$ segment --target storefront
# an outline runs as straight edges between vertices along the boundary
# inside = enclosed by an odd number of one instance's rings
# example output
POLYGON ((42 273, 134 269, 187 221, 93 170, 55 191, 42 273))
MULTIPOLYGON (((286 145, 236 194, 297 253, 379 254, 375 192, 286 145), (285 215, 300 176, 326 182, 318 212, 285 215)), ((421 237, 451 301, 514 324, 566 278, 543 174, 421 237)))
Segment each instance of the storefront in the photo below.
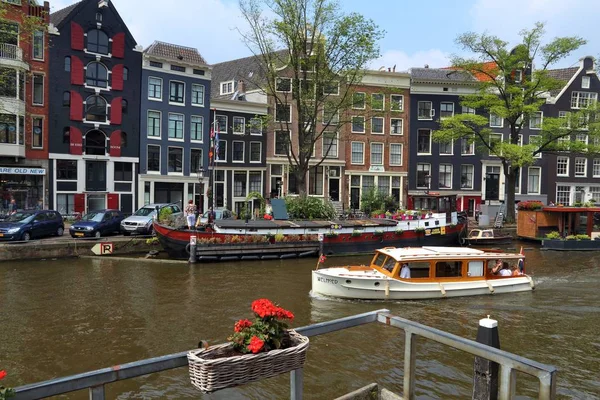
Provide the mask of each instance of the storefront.
POLYGON ((8 167, 0 166, 0 213, 7 213, 11 199, 15 200, 17 208, 22 209, 41 209, 45 208, 44 196, 45 192, 45 184, 46 168, 16 167, 8 167))

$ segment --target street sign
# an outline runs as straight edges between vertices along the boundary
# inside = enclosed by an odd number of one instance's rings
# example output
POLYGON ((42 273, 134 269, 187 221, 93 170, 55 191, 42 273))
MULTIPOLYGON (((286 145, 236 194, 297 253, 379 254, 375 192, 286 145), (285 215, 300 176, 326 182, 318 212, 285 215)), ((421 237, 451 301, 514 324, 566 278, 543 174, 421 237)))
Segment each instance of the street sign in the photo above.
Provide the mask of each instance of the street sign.
POLYGON ((113 243, 97 243, 92 247, 91 251, 96 255, 105 255, 112 254, 114 249, 113 247, 113 243))

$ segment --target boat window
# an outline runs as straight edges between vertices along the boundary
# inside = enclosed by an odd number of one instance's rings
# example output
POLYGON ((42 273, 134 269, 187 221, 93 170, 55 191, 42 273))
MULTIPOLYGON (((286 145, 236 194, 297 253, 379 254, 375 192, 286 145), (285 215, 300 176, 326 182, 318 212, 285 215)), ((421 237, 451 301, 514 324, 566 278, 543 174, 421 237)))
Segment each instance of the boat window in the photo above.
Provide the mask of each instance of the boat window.
POLYGON ((386 257, 384 254, 378 253, 376 257, 374 258, 373 263, 375 266, 382 267, 386 257))
POLYGON ((468 266, 468 276, 473 277, 479 277, 483 276, 483 271, 484 273, 483 266, 483 261, 469 261, 468 266))
POLYGON ((442 261, 436 263, 436 277, 461 277, 461 261, 442 261))
POLYGON ((472 230, 470 234, 470 237, 474 237, 475 238, 479 236, 480 231, 478 230, 472 230))
POLYGON ((396 262, 396 261, 394 258, 390 257, 388 257, 385 262, 383 266, 383 268, 390 272, 392 272, 395 266, 396 262))
POLYGON ((410 262, 409 261, 408 266, 410 269, 410 275, 411 279, 420 278, 429 278, 430 264, 429 262, 410 262))

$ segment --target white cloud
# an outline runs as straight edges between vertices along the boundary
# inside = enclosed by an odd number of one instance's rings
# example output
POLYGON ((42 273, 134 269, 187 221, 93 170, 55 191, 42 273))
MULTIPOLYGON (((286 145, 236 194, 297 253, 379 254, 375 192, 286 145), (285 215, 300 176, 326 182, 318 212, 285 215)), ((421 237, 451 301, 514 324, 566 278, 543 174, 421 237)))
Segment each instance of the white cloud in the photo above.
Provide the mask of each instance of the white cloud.
POLYGON ((432 68, 438 68, 450 66, 449 55, 438 49, 429 49, 431 50, 419 51, 411 54, 398 50, 391 50, 385 51, 381 57, 371 63, 370 68, 375 69, 380 69, 380 67, 391 68, 395 65, 396 67, 396 71, 405 71, 413 67, 423 67, 427 64, 432 68))

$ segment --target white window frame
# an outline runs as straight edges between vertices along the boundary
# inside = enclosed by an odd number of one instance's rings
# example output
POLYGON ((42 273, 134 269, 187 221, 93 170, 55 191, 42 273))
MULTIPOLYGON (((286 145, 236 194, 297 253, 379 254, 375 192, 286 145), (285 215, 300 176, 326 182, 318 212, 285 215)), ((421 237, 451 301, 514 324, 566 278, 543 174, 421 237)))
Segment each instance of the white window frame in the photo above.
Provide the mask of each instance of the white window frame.
POLYGON ((541 192, 541 181, 542 175, 541 177, 542 172, 542 168, 538 166, 529 166, 528 169, 527 190, 527 194, 540 194, 541 192), (537 191, 530 191, 530 177, 533 176, 531 173, 532 170, 536 170, 538 171, 538 175, 537 191))
POLYGON ((191 86, 191 105, 197 107, 204 107, 205 101, 204 99, 205 95, 205 86, 201 84, 193 83, 191 86), (194 103, 194 94, 195 90, 193 89, 196 87, 201 87, 202 89, 202 95, 200 101, 202 102, 198 103, 194 103))
POLYGON ((45 33, 43 30, 37 29, 32 34, 32 59, 39 61, 44 61, 45 57, 45 33), (41 41, 42 39, 41 48, 41 53, 42 51, 41 57, 36 57, 35 54, 35 47, 36 33, 41 33, 41 41))
POLYGON ((390 143, 389 146, 390 149, 389 154, 389 165, 392 166, 402 166, 403 164, 403 144, 401 143, 390 143), (393 162, 393 157, 394 155, 392 149, 396 147, 399 147, 400 151, 399 150, 400 158, 400 163, 397 163, 393 162))
POLYGON ((420 120, 433 120, 433 118, 435 115, 435 110, 433 107, 433 102, 431 101, 418 101, 417 104, 417 119, 420 120), (429 103, 430 105, 430 114, 429 118, 425 117, 421 117, 419 114, 419 108, 420 110, 419 104, 421 104, 422 103, 429 103))
POLYGON ((167 148, 167 175, 183 176, 185 169, 185 149, 184 147, 176 146, 172 146, 168 145, 167 148), (169 169, 170 153, 170 149, 181 149, 181 172, 170 172, 169 169))
POLYGON ((336 90, 337 91, 328 93, 326 90, 326 85, 323 86, 323 95, 326 96, 339 96, 340 88, 340 83, 338 80, 336 90))
POLYGON ((597 101, 598 93, 593 92, 589 92, 573 91, 571 94, 571 109, 578 109, 585 108, 589 105, 593 104, 597 101), (583 103, 588 103, 588 105, 583 105, 583 103))
POLYGON ((275 91, 279 93, 291 93, 292 89, 292 78, 288 77, 276 77, 275 80, 275 91), (280 81, 282 81, 285 80, 289 81, 289 84, 290 90, 279 90, 279 85, 280 81))
POLYGON ((217 154, 215 154, 215 162, 222 163, 226 163, 227 161, 227 145, 228 141, 225 139, 223 139, 219 138, 219 150, 220 150, 222 146, 220 145, 223 143, 225 144, 224 149, 224 159, 221 159, 217 160, 217 154))
MULTIPOLYGON (((532 143, 532 139, 538 138, 541 136, 539 135, 529 135, 528 139, 530 144, 532 143)), ((540 152, 533 157, 538 159, 542 158, 542 153, 540 152)))
POLYGON ((185 114, 179 113, 169 112, 168 114, 167 133, 167 137, 169 141, 184 141, 185 137, 185 114), (173 115, 182 116, 182 134, 181 138, 171 137, 170 138, 169 133, 170 127, 169 126, 171 121, 170 117, 173 115))
POLYGON ((371 96, 371 108, 372 110, 381 111, 385 110, 385 94, 383 93, 372 93, 371 96), (381 96, 382 102, 381 108, 374 108, 373 103, 374 105, 374 96, 381 96))
POLYGON ((574 161, 574 177, 579 178, 583 178, 587 177, 587 158, 583 157, 576 157, 574 161), (583 165, 583 172, 578 172, 578 167, 580 167, 583 165), (584 164, 581 164, 582 160, 584 164))
MULTIPOLYGON (((31 97, 32 105, 37 106, 44 106, 45 92, 45 76, 44 74, 36 73, 32 73, 32 88, 31 97), (35 103, 35 77, 37 76, 42 78, 42 102, 40 103, 35 103)), ((107 114, 107 120, 109 116, 107 114)), ((18 97, 18 92, 17 94, 17 99, 18 97)))
POLYGON ((473 141, 469 144, 469 148, 470 152, 468 153, 463 153, 463 141, 468 141, 468 139, 464 137, 463 137, 459 140, 461 140, 461 156, 470 156, 475 155, 475 141, 473 141))
POLYGON ((543 111, 538 111, 536 112, 535 112, 531 115, 535 114, 539 115, 540 119, 540 121, 539 126, 533 125, 532 122, 534 121, 530 116, 529 121, 529 129, 534 130, 540 130, 542 129, 543 121, 543 111))
POLYGON ((362 134, 366 133, 365 118, 364 116, 352 116, 350 121, 351 125, 351 132, 354 133, 362 133, 362 134), (354 128, 354 124, 353 122, 354 118, 362 118, 363 124, 363 130, 361 131, 355 131, 354 128))
POLYGON ((558 114, 558 118, 565 119, 566 121, 565 127, 563 128, 570 128, 571 126, 570 116, 570 112, 566 111, 559 111, 558 114))
POLYGON ((394 135, 401 136, 403 135, 404 123, 404 119, 402 118, 390 118, 390 135, 394 135), (394 133, 393 124, 394 121, 400 121, 400 133, 394 133))
MULTIPOLYGON (((504 137, 502 133, 496 133, 494 132, 489 134, 489 142, 488 142, 491 146, 492 142, 491 137, 494 136, 499 136, 500 138, 500 143, 504 143, 503 142, 504 137)), ((500 155, 493 154, 491 149, 489 149, 488 152, 489 157, 499 157, 503 154, 500 151, 500 155)))
POLYGON ((288 152, 291 145, 291 131, 284 129, 275 129, 274 131, 273 146, 274 144, 273 152, 274 156, 282 157, 286 157, 287 155, 288 154, 283 154, 277 153, 277 133, 280 132, 288 132, 288 152))
POLYGON ((162 153, 162 146, 158 144, 152 144, 148 143, 146 147, 147 147, 146 156, 146 170, 148 174, 161 174, 162 153), (157 147, 159 150, 158 154, 159 156, 159 162, 158 171, 153 170, 149 170, 148 161, 149 163, 149 156, 148 158, 149 151, 149 147, 157 147))
POLYGON ((293 118, 292 117, 292 106, 290 103, 289 105, 283 104, 276 104, 274 108, 274 121, 280 123, 291 123, 293 118), (277 118, 277 108, 280 107, 285 107, 286 105, 289 109, 289 120, 285 121, 279 120, 277 118))
POLYGON ((504 126, 504 118, 502 118, 493 114, 490 113, 489 120, 489 126, 492 128, 503 128, 504 126), (500 125, 492 125, 493 117, 496 119, 500 118, 500 125))
POLYGON ((593 178, 600 178, 600 158, 596 158, 594 159, 593 160, 593 178))
POLYGON ((334 158, 338 158, 339 156, 339 136, 337 132, 327 132, 327 131, 322 133, 322 158, 328 158, 326 159, 334 158), (334 135, 335 145, 335 153, 332 153, 330 149, 329 154, 326 154, 326 146, 325 139, 326 135, 334 135))
POLYGON ((569 185, 557 185, 556 188, 556 200, 557 204, 562 204, 567 206, 570 205, 572 196, 572 187, 569 185), (568 190, 560 190, 561 194, 564 193, 568 193, 568 197, 567 202, 561 201, 563 200, 558 198, 563 196, 559 196, 559 188, 563 189, 568 188, 568 190))
POLYGON ((245 161, 245 143, 244 141, 234 140, 232 142, 232 163, 244 163, 245 161), (236 160, 234 159, 235 149, 235 144, 237 143, 241 143, 242 145, 242 159, 240 160, 236 160))
POLYGON ((461 164, 460 175, 461 173, 461 179, 460 186, 461 190, 472 190, 474 187, 475 173, 475 169, 473 164, 461 164), (470 186, 467 186, 463 187, 462 184, 462 172, 463 166, 465 166, 470 167, 471 171, 471 177, 470 186))
POLYGON ((326 117, 325 111, 325 105, 322 110, 322 125, 338 125, 339 123, 339 110, 336 110, 335 114, 331 117, 329 122, 327 122, 325 121, 326 117))
POLYGON ((556 176, 567 177, 569 176, 569 164, 570 160, 568 156, 558 156, 556 160, 556 176), (565 166, 565 173, 560 173, 559 170, 560 166, 564 164, 565 166), (562 162, 560 162, 566 159, 566 163, 562 162))
POLYGON ((350 147, 351 152, 350 157, 350 161, 352 165, 364 165, 365 159, 365 143, 360 141, 355 141, 351 142, 351 149, 350 147), (362 155, 362 159, 360 163, 354 161, 352 157, 353 151, 352 146, 355 144, 360 144, 361 148, 362 146, 362 152, 361 150, 362 155))
POLYGON ((454 102, 441 102, 440 105, 440 119, 444 119, 453 117, 455 113, 455 106, 454 102), (444 105, 451 105, 452 110, 452 114, 449 116, 443 117, 442 114, 442 106, 444 105))
POLYGON ((440 164, 439 163, 438 174, 438 185, 439 189, 450 190, 452 189, 453 185, 453 164, 444 163, 440 164), (450 183, 448 187, 444 186, 441 186, 441 179, 442 170, 441 168, 442 166, 451 168, 450 169, 450 183))
POLYGON ((262 136, 262 126, 263 122, 261 118, 251 118, 249 122, 250 126, 250 130, 249 131, 251 136, 262 136), (253 133, 252 128, 253 127, 255 123, 254 121, 258 121, 259 122, 258 126, 259 125, 258 133, 253 133))
POLYGON ((250 142, 249 143, 249 163, 261 163, 262 155, 262 142, 252 141, 250 142), (257 161, 253 161, 252 158, 252 145, 254 144, 258 144, 259 146, 259 158, 257 161))
POLYGON ((228 133, 228 116, 226 115, 220 114, 216 114, 214 118, 214 122, 215 126, 213 128, 214 132, 218 131, 219 135, 226 134, 228 133), (225 130, 221 131, 219 127, 219 120, 220 118, 224 118, 225 122, 225 130))
POLYGON ((162 136, 162 112, 158 110, 149 109, 147 110, 146 123, 146 137, 149 139, 160 140, 162 136), (149 133, 149 127, 148 123, 149 119, 149 114, 150 112, 157 113, 159 114, 158 135, 159 136, 150 136, 149 133))
POLYGON ((398 94, 390 94, 390 111, 395 112, 403 112, 404 110, 404 95, 398 94), (393 105, 398 103, 398 101, 394 101, 395 96, 400 98, 399 102, 400 106, 398 109, 394 109, 393 105))
POLYGON ((219 84, 220 90, 220 95, 224 95, 233 94, 235 89, 235 85, 233 80, 229 80, 231 81, 226 81, 220 82, 220 86, 219 84), (231 84, 231 90, 228 89, 228 85, 231 84))
POLYGON ((245 117, 237 116, 233 116, 232 119, 232 126, 233 134, 238 135, 244 135, 245 133, 245 125, 246 121, 245 117), (236 119, 241 119, 242 121, 242 130, 240 131, 236 131, 236 119))
POLYGON ((590 89, 590 84, 591 80, 589 76, 582 76, 581 83, 581 88, 584 89, 590 89))
POLYGON ((449 143, 447 143, 439 142, 439 155, 442 156, 450 156, 454 155, 454 139, 451 139, 450 144, 449 142, 450 148, 450 152, 448 153, 442 153, 442 147, 440 146, 445 145, 449 143))
POLYGON ((517 83, 521 83, 522 81, 523 70, 518 69, 516 70, 515 71, 515 75, 514 82, 517 83))
POLYGON ((370 165, 377 166, 381 166, 385 165, 385 144, 382 142, 371 142, 370 145, 370 165), (373 147, 376 146, 381 146, 381 163, 377 163, 377 164, 373 162, 373 147))
MULTIPOLYGON (((45 117, 40 115, 32 115, 31 118, 31 148, 34 149, 39 150, 44 148, 44 133, 45 117), (41 146, 34 146, 34 120, 36 120, 37 119, 42 121, 41 127, 42 125, 41 142, 41 146)), ((21 127, 22 130, 25 127, 21 127)))
POLYGON ((197 115, 191 115, 190 118, 190 141, 196 143, 203 143, 204 124, 204 120, 203 116, 197 115), (192 136, 192 118, 200 118, 202 126, 201 139, 193 139, 192 136))
POLYGON ((364 92, 355 92, 354 94, 353 92, 352 105, 352 109, 362 110, 366 109, 366 93, 364 92), (361 107, 355 107, 354 100, 354 95, 359 95, 357 94, 362 94, 363 96, 363 106, 361 107))
POLYGON ((465 106, 462 106, 461 113, 464 114, 471 114, 475 115, 476 114, 476 110, 473 108, 465 106))
POLYGON ((417 132, 417 155, 431 155, 432 153, 432 130, 430 129, 418 129, 417 132), (429 151, 427 152, 419 152, 419 132, 422 131, 428 131, 429 133, 429 151))
POLYGON ((417 189, 431 189, 431 163, 421 162, 416 164, 416 169, 415 183, 417 189), (429 181, 429 187, 427 186, 419 186, 418 178, 419 168, 420 165, 427 166, 428 166, 428 168, 424 168, 423 171, 427 171, 427 175, 429 175, 430 176, 429 181))
POLYGON ((164 82, 162 78, 153 76, 149 76, 148 79, 148 86, 147 88, 148 100, 155 101, 162 101, 163 95, 164 89, 163 91, 164 86, 164 82), (150 84, 150 79, 156 79, 160 81, 160 97, 151 97, 149 88, 150 84))
POLYGON ((167 102, 171 105, 180 106, 185 106, 186 92, 186 84, 184 81, 174 80, 169 80, 169 87, 168 98, 169 102, 167 102), (171 89, 171 83, 178 83, 183 85, 183 102, 171 101, 170 91, 171 92, 170 87, 171 89))
POLYGON ((384 117, 374 116, 375 117, 371 117, 371 134, 376 135, 385 135, 385 119, 384 117), (381 126, 382 130, 382 132, 374 132, 373 129, 374 125, 373 122, 375 119, 382 120, 381 126))

